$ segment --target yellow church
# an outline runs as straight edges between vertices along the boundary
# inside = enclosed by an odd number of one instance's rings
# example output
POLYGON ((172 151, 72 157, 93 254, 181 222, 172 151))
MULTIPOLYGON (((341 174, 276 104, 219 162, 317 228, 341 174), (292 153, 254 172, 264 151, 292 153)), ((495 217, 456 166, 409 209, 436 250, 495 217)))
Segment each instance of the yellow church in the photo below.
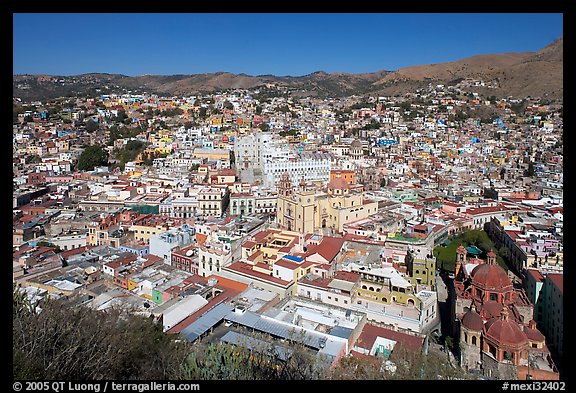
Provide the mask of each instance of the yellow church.
POLYGON ((342 178, 333 178, 324 189, 308 190, 302 181, 298 189, 294 190, 288 172, 285 172, 278 184, 277 212, 276 217, 279 226, 288 230, 303 233, 311 233, 320 228, 328 228, 341 233, 345 224, 366 218, 371 215, 377 213, 379 203, 365 199, 362 191, 352 188, 348 182, 342 178))

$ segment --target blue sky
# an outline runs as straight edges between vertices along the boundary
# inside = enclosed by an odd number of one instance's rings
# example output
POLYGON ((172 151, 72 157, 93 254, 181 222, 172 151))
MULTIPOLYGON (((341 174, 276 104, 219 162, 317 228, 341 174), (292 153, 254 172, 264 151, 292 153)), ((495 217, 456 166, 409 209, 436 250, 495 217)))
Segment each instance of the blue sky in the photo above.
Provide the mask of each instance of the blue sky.
POLYGON ((89 72, 118 73, 127 75, 158 74, 162 75, 208 73, 221 71, 254 75, 266 74, 299 76, 317 71, 359 73, 398 69, 407 66, 452 61, 479 54, 537 51, 563 35, 563 15, 559 13, 536 13, 504 14, 490 13, 444 14, 426 13, 400 14, 322 13, 306 14, 275 13, 219 14, 170 14, 164 13, 104 14, 90 13, 42 14, 21 13, 13 15, 13 74, 76 75, 89 72))

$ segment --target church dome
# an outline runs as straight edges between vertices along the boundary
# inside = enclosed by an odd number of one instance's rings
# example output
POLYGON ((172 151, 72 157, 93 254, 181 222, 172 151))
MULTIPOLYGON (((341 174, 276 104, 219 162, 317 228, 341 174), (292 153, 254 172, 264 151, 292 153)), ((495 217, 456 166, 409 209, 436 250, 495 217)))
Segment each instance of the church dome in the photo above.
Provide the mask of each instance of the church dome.
POLYGON ((362 149, 362 144, 360 140, 359 139, 355 139, 351 144, 351 146, 349 147, 353 148, 362 149))
POLYGON ((500 318, 491 318, 484 326, 484 332, 487 337, 491 338, 500 344, 515 347, 519 347, 527 344, 528 342, 527 336, 516 322, 508 318, 508 309, 505 307, 502 311, 500 318))
POLYGON ((512 286, 512 283, 503 268, 496 264, 482 264, 474 268, 471 273, 472 280, 472 284, 487 289, 501 290, 512 286))
POLYGON ((484 324, 482 319, 479 314, 475 311, 473 310, 469 310, 469 311, 465 313, 462 319, 462 326, 463 326, 469 330, 477 331, 481 331, 483 328, 484 324))
POLYGON ((524 332, 529 340, 536 342, 544 342, 545 338, 543 334, 536 328, 536 324, 534 320, 530 320, 528 327, 525 327, 524 332))
POLYGON ((335 190, 339 189, 343 190, 351 188, 350 187, 347 181, 342 178, 337 177, 333 179, 328 183, 328 189, 335 190))

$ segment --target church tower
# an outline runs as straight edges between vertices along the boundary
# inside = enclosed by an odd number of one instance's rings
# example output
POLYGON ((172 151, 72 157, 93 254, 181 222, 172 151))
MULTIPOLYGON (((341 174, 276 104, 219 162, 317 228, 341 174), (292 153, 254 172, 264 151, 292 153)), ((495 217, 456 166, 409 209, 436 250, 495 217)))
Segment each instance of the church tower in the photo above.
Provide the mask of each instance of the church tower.
POLYGON ((456 250, 457 256, 456 260, 455 277, 458 278, 462 264, 466 264, 466 258, 467 252, 464 246, 460 245, 456 250))
POLYGON ((293 191, 289 173, 287 171, 285 172, 284 172, 278 184, 278 191, 279 195, 287 197, 291 196, 293 191))

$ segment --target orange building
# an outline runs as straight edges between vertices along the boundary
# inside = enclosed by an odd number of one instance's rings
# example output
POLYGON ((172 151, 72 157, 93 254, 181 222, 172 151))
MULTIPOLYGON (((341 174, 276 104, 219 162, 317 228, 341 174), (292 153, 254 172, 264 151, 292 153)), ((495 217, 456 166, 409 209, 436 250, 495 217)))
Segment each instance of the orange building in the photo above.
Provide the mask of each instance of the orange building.
POLYGON ((349 185, 351 185, 355 184, 355 171, 351 170, 343 170, 337 169, 339 170, 331 170, 330 175, 330 181, 334 180, 336 178, 341 178, 345 180, 349 185))

